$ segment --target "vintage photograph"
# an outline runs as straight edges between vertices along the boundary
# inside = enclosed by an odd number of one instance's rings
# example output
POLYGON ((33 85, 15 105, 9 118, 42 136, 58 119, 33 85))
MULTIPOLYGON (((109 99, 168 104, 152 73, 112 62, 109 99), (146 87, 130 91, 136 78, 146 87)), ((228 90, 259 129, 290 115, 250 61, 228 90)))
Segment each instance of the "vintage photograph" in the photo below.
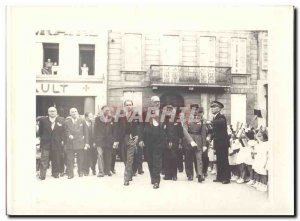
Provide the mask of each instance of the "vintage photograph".
MULTIPOLYGON (((271 185, 275 182, 273 167, 275 148, 269 140, 272 140, 270 110, 270 45, 269 29, 229 28, 220 29, 210 28, 159 28, 134 28, 124 23, 123 27, 90 25, 86 28, 71 23, 69 28, 58 25, 33 26, 28 30, 30 50, 28 54, 33 75, 35 113, 31 123, 36 129, 27 134, 35 141, 34 156, 25 163, 34 165, 27 173, 31 177, 35 175, 32 200, 34 205, 33 214, 44 215, 272 215, 268 210, 276 192, 271 185)), ((67 8, 61 8, 67 13, 72 11, 67 8)))

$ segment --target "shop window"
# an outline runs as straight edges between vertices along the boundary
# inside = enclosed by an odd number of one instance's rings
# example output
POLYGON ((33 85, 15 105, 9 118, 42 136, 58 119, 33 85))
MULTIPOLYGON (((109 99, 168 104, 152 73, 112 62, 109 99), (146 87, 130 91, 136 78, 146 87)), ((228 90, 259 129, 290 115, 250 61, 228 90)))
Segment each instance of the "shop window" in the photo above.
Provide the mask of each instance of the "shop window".
POLYGON ((95 45, 81 44, 79 46, 79 75, 83 76, 87 76, 94 75, 95 73, 95 45))

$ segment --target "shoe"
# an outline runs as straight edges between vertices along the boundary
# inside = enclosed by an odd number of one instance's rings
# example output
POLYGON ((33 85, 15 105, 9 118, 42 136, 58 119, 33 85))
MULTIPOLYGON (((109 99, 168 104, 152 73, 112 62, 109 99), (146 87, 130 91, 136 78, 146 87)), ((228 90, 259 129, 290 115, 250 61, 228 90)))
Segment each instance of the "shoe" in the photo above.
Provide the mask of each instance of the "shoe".
POLYGON ((45 180, 45 177, 41 177, 40 175, 39 179, 41 180, 45 180))
POLYGON ((96 171, 93 171, 92 174, 95 175, 96 175, 96 171))
POLYGON ((245 182, 244 179, 241 178, 236 181, 238 184, 241 184, 245 182))
POLYGON ((167 180, 172 180, 172 178, 167 176, 163 176, 165 177, 162 179, 167 180))
POLYGON ((79 174, 79 177, 83 177, 83 174, 79 174))
POLYGON ((177 176, 175 176, 171 179, 174 181, 177 181, 177 176))
POLYGON ((125 181, 124 184, 124 186, 128 186, 129 185, 129 181, 125 181))
POLYGON ((236 176, 232 176, 230 180, 233 181, 237 181, 237 177, 236 176))
POLYGON ((202 179, 200 175, 198 177, 198 182, 201 183, 202 181, 202 179))
POLYGON ((251 180, 245 184, 249 185, 253 185, 254 184, 254 180, 251 180))
POLYGON ((53 177, 57 179, 58 177, 59 179, 59 175, 53 175, 53 177))
POLYGON ((74 178, 74 176, 68 176, 68 179, 70 179, 74 178))
POLYGON ((134 173, 133 176, 137 176, 137 173, 134 173))
POLYGON ((188 181, 192 181, 193 180, 193 176, 188 176, 188 181))
POLYGON ((65 174, 66 173, 60 173, 60 177, 63 177, 65 174))
POLYGON ((111 172, 114 174, 116 174, 116 170, 115 172, 114 168, 111 172))
POLYGON ((97 176, 98 177, 104 177, 104 175, 99 173, 97 176))
POLYGON ((131 181, 133 180, 132 177, 128 180, 131 181))
POLYGON ((230 180, 225 180, 221 183, 224 184, 229 184, 230 182, 230 180))
POLYGON ((153 188, 154 189, 158 189, 159 188, 159 184, 158 183, 154 183, 153 188))
POLYGON ((204 173, 203 176, 206 177, 209 175, 206 173, 204 173))
POLYGON ((85 172, 84 176, 88 176, 90 174, 86 173, 85 172))
POLYGON ((106 175, 111 176, 112 176, 112 172, 111 174, 110 172, 106 175))
POLYGON ((144 174, 144 171, 141 171, 137 173, 140 175, 144 174))
POLYGON ((218 179, 214 179, 213 182, 222 182, 222 181, 218 179))

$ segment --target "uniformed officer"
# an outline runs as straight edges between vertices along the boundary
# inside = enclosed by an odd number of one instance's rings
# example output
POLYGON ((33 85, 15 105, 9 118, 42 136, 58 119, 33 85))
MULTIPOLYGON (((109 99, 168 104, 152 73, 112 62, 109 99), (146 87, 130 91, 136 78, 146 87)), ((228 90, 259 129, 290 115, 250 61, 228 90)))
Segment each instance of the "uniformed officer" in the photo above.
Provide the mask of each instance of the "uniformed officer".
POLYGON ((203 108, 196 104, 191 104, 191 110, 189 120, 183 127, 184 127, 183 131, 185 138, 187 142, 186 151, 186 162, 185 160, 186 167, 186 171, 189 181, 193 180, 194 173, 193 168, 193 164, 197 165, 196 166, 196 170, 198 182, 204 181, 203 170, 203 163, 202 158, 203 152, 207 150, 206 142, 207 130, 206 123, 203 117, 203 108))
POLYGON ((213 134, 212 135, 213 142, 215 151, 216 151, 217 162, 217 176, 214 182, 223 182, 221 183, 226 184, 230 183, 230 169, 228 159, 228 149, 230 145, 229 139, 227 131, 227 123, 226 119, 224 115, 220 113, 221 109, 225 107, 224 106, 221 102, 217 101, 213 101, 210 106, 211 107, 211 111, 214 116, 213 115, 213 120, 211 121, 212 129, 213 134))

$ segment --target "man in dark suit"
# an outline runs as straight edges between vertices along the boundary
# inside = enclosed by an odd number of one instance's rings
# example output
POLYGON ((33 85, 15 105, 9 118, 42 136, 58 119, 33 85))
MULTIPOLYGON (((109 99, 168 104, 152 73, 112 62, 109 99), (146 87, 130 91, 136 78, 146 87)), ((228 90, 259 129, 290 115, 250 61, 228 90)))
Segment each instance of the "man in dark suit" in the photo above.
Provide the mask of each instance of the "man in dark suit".
POLYGON ((84 174, 86 177, 89 173, 90 167, 94 176, 95 174, 96 176, 96 171, 95 167, 97 162, 97 149, 95 148, 94 141, 94 124, 93 119, 94 117, 92 113, 88 112, 86 112, 85 115, 85 122, 88 132, 88 143, 90 148, 89 148, 86 150, 84 150, 85 154, 85 164, 84 174))
POLYGON ((220 113, 221 109, 225 106, 220 102, 214 100, 211 104, 211 110, 213 115, 214 115, 213 119, 211 123, 212 127, 212 136, 214 148, 216 152, 217 160, 217 176, 214 182, 223 182, 221 183, 226 184, 230 183, 230 169, 228 159, 228 149, 230 145, 229 139, 227 131, 227 123, 226 119, 224 115, 220 113))
POLYGON ((107 106, 106 105, 101 108, 101 112, 99 116, 95 118, 95 128, 94 126, 95 141, 98 154, 98 171, 99 169, 98 177, 103 177, 104 175, 111 176, 112 176, 111 171, 112 150, 116 147, 117 134, 116 127, 114 120, 112 116, 111 109, 107 106))
POLYGON ((86 150, 89 148, 89 144, 88 131, 86 124, 84 120, 80 118, 78 112, 76 108, 71 108, 70 111, 70 117, 67 118, 64 125, 65 129, 66 137, 66 145, 67 163, 67 167, 68 179, 72 179, 74 176, 73 168, 74 166, 74 158, 75 152, 77 155, 77 161, 78 171, 79 177, 82 177, 84 173, 84 150, 86 150))
POLYGON ((40 178, 41 180, 45 180, 47 167, 48 168, 50 157, 51 155, 52 176, 55 178, 59 178, 60 167, 63 162, 61 162, 61 157, 63 149, 63 144, 64 132, 63 128, 64 118, 57 116, 57 111, 55 107, 49 107, 48 111, 49 117, 44 118, 40 119, 39 128, 40 141, 41 155, 40 178))

